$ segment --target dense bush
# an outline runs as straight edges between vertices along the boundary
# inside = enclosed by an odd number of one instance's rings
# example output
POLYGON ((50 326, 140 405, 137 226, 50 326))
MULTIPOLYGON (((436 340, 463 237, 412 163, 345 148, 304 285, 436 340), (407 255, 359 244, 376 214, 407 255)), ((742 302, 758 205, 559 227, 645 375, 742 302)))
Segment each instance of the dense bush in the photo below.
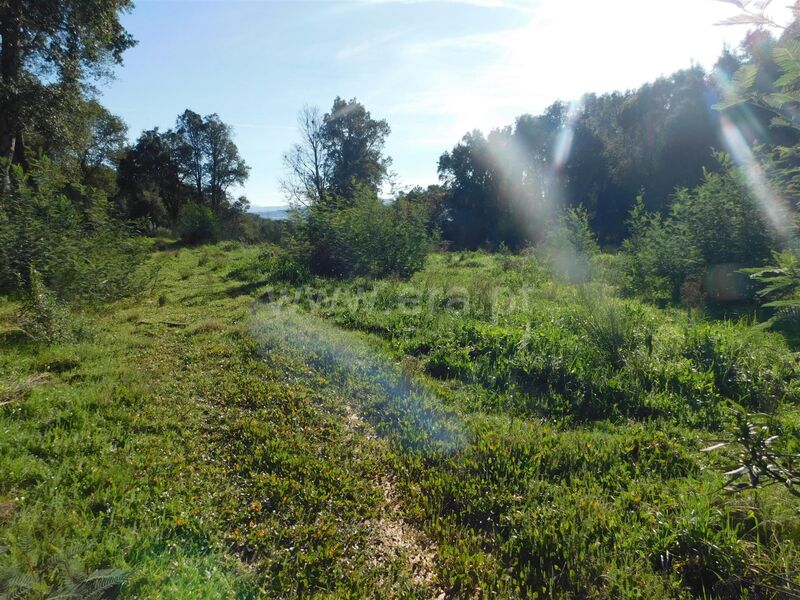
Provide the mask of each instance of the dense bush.
POLYGON ((308 251, 310 270, 320 275, 343 277, 368 276, 392 276, 407 277, 422 267, 433 240, 427 229, 426 207, 404 200, 385 205, 374 192, 364 187, 357 187, 353 198, 346 202, 333 200, 312 206, 306 211, 296 214, 297 230, 295 245, 304 246, 308 251))
POLYGON ((724 169, 721 173, 705 172, 703 183, 691 190, 679 190, 667 217, 645 211, 643 198, 639 198, 631 214, 629 225, 632 236, 622 244, 628 259, 627 272, 627 286, 630 291, 652 297, 667 297, 673 300, 679 300, 684 282, 693 279, 703 281, 711 267, 732 268, 762 264, 768 259, 776 243, 757 201, 750 192, 742 175, 725 156, 719 156, 724 169))
POLYGON ((24 295, 19 318, 21 329, 34 341, 46 343, 52 343, 69 340, 70 335, 69 318, 64 306, 60 303, 53 292, 47 289, 42 280, 41 274, 32 267, 29 274, 30 288, 24 295))
POLYGON ((16 166, 11 190, 0 197, 0 291, 31 291, 31 275, 34 270, 41 275, 41 283, 62 299, 74 301, 105 301, 126 295, 141 289, 147 279, 140 268, 147 254, 146 241, 133 236, 131 229, 113 216, 110 204, 104 194, 92 188, 69 181, 56 166, 46 158, 32 160, 28 172, 16 166))
POLYGON ((180 238, 184 243, 191 244, 214 241, 219 237, 220 230, 218 221, 213 212, 209 207, 200 204, 190 203, 183 210, 179 227, 180 238))
POLYGON ((283 247, 269 246, 261 255, 261 263, 269 280, 275 282, 284 282, 297 285, 309 281, 312 275, 308 263, 307 246, 290 239, 283 247))

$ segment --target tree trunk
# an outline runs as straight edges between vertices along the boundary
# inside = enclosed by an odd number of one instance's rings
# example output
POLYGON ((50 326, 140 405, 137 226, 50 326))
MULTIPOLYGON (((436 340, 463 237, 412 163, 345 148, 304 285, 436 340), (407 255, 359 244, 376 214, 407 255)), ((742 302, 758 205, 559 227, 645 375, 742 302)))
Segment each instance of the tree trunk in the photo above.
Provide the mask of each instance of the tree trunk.
POLYGON ((10 184, 10 166, 20 156, 24 158, 24 151, 19 134, 21 130, 21 118, 19 102, 19 84, 21 68, 20 44, 21 36, 20 9, 19 2, 12 0, 0 14, 0 35, 2 42, 0 49, 0 161, 2 161, 3 179, 3 189, 7 190, 10 184))

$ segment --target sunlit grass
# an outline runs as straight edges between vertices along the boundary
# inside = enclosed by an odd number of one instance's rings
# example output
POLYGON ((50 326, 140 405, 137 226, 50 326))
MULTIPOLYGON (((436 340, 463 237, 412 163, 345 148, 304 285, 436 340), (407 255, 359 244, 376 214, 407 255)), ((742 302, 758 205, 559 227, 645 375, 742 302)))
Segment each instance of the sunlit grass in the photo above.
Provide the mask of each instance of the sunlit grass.
POLYGON ((554 280, 534 256, 432 254, 425 269, 406 282, 358 280, 344 284, 321 280, 278 296, 256 267, 260 249, 223 245, 158 253, 159 282, 147 296, 83 315, 82 337, 67 345, 41 346, 14 332, 15 302, 0 301, 4 348, 0 354, 1 390, 16 390, 13 402, 0 408, 0 546, 0 566, 33 576, 33 597, 43 597, 64 584, 69 559, 87 573, 104 568, 128 569, 122 597, 434 597, 478 597, 490 589, 499 596, 665 598, 760 593, 799 564, 796 512, 777 488, 731 498, 721 491, 727 454, 704 455, 698 450, 723 435, 728 399, 780 410, 788 427, 796 426, 798 387, 794 358, 778 335, 752 331, 747 324, 709 322, 617 297, 612 277, 583 289, 554 280), (417 532, 434 557, 430 577, 421 580, 409 548, 392 555, 381 550, 375 528, 391 516, 417 532), (383 487, 388 480, 397 498, 389 516, 383 487))

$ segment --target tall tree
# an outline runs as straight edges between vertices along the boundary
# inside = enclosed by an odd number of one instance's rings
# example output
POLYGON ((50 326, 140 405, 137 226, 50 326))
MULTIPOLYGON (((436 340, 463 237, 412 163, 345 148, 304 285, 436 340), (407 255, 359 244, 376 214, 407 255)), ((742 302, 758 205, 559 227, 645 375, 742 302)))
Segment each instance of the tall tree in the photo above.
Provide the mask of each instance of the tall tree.
POLYGON ((78 160, 84 178, 88 178, 101 167, 115 167, 123 155, 126 144, 127 126, 121 118, 111 113, 96 101, 89 101, 84 112, 83 136, 78 151, 78 160))
POLYGON ((501 137, 507 137, 507 132, 495 131, 490 141, 478 130, 465 135, 460 143, 440 157, 438 168, 440 178, 450 192, 446 195, 447 219, 444 225, 444 236, 460 247, 475 248, 484 243, 498 241, 501 225, 505 220, 505 208, 501 190, 503 174, 500 168, 500 155, 501 137))
POLYGON ((383 155, 385 140, 391 130, 386 120, 374 120, 364 106, 355 99, 346 101, 337 96, 330 112, 324 116, 322 131, 322 146, 326 155, 327 170, 330 179, 329 184, 332 191, 341 198, 352 198, 355 181, 377 192, 386 179, 391 160, 383 155))
POLYGON ((233 141, 231 127, 221 121, 218 115, 212 114, 204 118, 205 131, 206 163, 205 167, 208 180, 208 195, 212 209, 218 212, 227 198, 227 191, 232 185, 244 183, 249 176, 249 168, 241 157, 237 147, 233 141))
POLYGON ((188 109, 177 119, 175 131, 171 135, 175 156, 183 182, 194 188, 197 201, 208 205, 217 212, 227 199, 227 191, 233 185, 242 183, 248 178, 249 168, 241 157, 232 137, 232 128, 223 122, 216 113, 203 117, 188 109))
POLYGON ((92 79, 106 75, 111 64, 121 63, 123 52, 135 43, 120 23, 120 15, 133 7, 133 0, 0 0, 0 156, 4 161, 3 174, 6 186, 11 162, 25 162, 24 135, 37 111, 60 110, 59 104, 51 102, 53 94, 75 97, 74 89, 85 87, 92 79))
POLYGON ((283 155, 283 161, 286 172, 286 176, 280 181, 284 192, 290 201, 304 205, 315 204, 325 197, 329 179, 327 154, 324 146, 323 127, 324 123, 320 110, 316 107, 305 105, 298 115, 297 122, 300 141, 292 146, 290 150, 283 155))
POLYGON ((701 68, 686 69, 629 92, 587 96, 570 109, 564 103, 555 103, 540 116, 519 116, 513 129, 494 130, 485 139, 478 131, 467 135, 460 144, 439 159, 439 174, 448 189, 447 203, 449 220, 442 233, 457 243, 472 246, 485 242, 513 245, 540 239, 560 208, 585 206, 601 242, 617 245, 626 235, 625 219, 642 187, 647 191, 648 208, 666 213, 677 187, 694 187, 703 176, 703 166, 717 166, 711 151, 719 142, 718 117, 710 110, 711 88, 701 68))
POLYGON ((129 218, 147 218, 157 225, 167 225, 174 226, 177 222, 182 208, 191 197, 192 188, 181 183, 179 165, 174 154, 174 146, 171 132, 160 133, 157 128, 142 133, 135 144, 128 150, 120 162, 118 172, 118 204, 129 218))
POLYGON ((175 152, 184 182, 194 186, 197 201, 201 202, 204 198, 205 180, 204 158, 206 151, 205 123, 199 114, 187 109, 177 119, 175 131, 175 152))

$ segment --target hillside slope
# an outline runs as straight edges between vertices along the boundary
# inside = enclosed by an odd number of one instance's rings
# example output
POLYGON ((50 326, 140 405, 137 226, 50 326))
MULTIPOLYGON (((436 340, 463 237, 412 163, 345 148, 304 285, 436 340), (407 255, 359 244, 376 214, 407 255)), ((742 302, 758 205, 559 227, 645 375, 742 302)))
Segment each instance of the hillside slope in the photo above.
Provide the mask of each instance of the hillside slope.
POLYGON ((159 278, 149 295, 81 316, 75 341, 44 348, 14 329, 15 303, 0 304, 3 331, 0 461, 0 563, 4 585, 40 597, 69 588, 79 596, 93 585, 139 598, 320 597, 619 597, 768 596, 798 569, 796 510, 775 487, 749 496, 730 497, 720 490, 728 456, 706 456, 697 450, 720 437, 726 389, 687 349, 685 337, 706 335, 705 341, 744 339, 749 351, 733 360, 754 399, 768 381, 764 399, 782 405, 791 423, 798 390, 791 353, 772 335, 751 342, 734 325, 691 325, 684 316, 626 303, 620 311, 635 310, 637 322, 654 324, 649 338, 634 331, 623 354, 597 346, 583 328, 586 306, 575 288, 554 282, 528 259, 489 256, 433 257, 430 266, 408 283, 358 281, 339 289, 325 280, 298 290, 272 286, 255 267, 258 249, 227 245, 156 253, 159 278), (492 283, 509 294, 536 283, 530 305, 510 304, 502 313, 484 293, 492 283))

